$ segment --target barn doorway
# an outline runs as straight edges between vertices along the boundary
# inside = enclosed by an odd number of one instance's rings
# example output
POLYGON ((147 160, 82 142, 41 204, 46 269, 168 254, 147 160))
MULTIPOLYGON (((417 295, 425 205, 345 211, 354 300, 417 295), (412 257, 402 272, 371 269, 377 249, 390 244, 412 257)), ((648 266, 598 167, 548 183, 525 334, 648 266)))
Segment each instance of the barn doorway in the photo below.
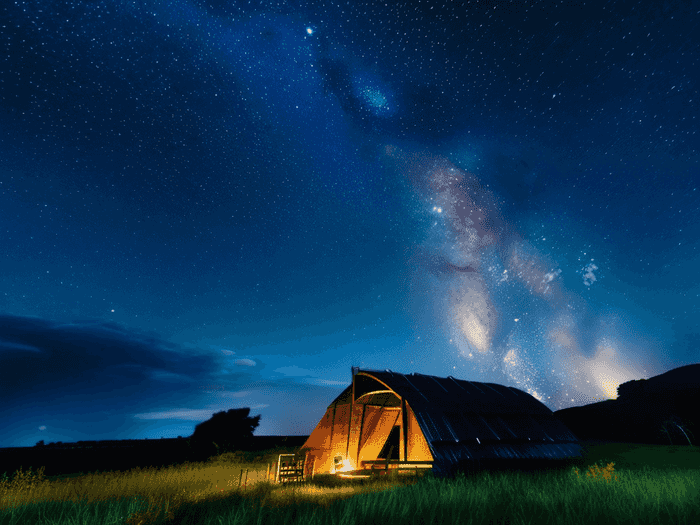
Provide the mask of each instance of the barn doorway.
POLYGON ((393 427, 379 455, 378 454, 378 459, 382 459, 399 460, 400 426, 397 425, 393 427))

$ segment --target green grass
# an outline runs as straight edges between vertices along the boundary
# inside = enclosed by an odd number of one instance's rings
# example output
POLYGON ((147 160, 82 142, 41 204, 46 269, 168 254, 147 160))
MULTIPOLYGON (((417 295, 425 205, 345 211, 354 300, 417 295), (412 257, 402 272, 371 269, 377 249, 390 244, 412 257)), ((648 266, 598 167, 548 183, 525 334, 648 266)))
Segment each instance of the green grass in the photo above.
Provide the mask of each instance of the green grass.
POLYGON ((8 481, 0 484, 0 525, 31 524, 80 525, 84 524, 173 525, 323 524, 344 525, 379 523, 383 525, 400 524, 605 524, 609 523, 672 524, 700 523, 700 451, 695 447, 681 447, 612 444, 586 446, 585 456, 558 470, 538 473, 484 472, 470 476, 458 475, 453 479, 438 479, 428 474, 421 478, 406 476, 347 482, 331 476, 317 476, 312 482, 283 486, 265 481, 266 467, 274 455, 244 464, 229 454, 202 464, 187 464, 168 469, 136 470, 125 473, 104 473, 59 480, 42 479, 41 473, 17 473, 8 481), (238 488, 241 469, 262 473, 246 489, 238 488))

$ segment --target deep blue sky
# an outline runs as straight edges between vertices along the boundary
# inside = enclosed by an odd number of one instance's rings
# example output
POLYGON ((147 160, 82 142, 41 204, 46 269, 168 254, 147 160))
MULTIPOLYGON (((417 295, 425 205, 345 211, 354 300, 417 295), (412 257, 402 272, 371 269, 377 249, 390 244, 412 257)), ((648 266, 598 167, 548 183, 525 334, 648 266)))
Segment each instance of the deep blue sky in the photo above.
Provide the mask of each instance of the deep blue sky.
POLYGON ((617 384, 699 361, 700 175, 699 11, 693 2, 421 2, 238 2, 218 0, 17 1, 0 12, 0 446, 29 446, 44 442, 186 436, 213 412, 245 406, 263 417, 255 434, 309 435, 332 399, 350 382, 352 365, 507 384, 528 391, 554 410, 616 396, 617 384))

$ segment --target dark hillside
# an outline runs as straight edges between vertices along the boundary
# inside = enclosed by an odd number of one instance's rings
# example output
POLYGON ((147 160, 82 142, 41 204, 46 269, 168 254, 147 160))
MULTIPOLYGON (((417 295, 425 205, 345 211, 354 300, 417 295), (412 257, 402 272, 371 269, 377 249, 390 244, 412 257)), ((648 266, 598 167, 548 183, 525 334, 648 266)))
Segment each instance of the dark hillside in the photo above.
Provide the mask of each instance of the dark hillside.
POLYGON ((663 444, 686 445, 690 443, 696 445, 700 433, 700 364, 693 364, 674 369, 646 380, 635 380, 620 384, 618 388, 618 398, 588 405, 564 409, 554 412, 555 417, 564 423, 580 440, 594 440, 652 444, 663 444))
MULTIPOLYGON (((21 467, 25 471, 30 467, 35 471, 41 466, 45 467, 45 475, 52 476, 81 472, 108 471, 124 471, 134 468, 162 467, 193 460, 187 438, 161 438, 163 439, 128 440, 82 441, 74 443, 50 443, 42 446, 26 447, 0 448, 0 478, 5 471, 9 475, 21 467)), ((301 446, 308 436, 254 436, 240 450, 255 458, 255 453, 279 447, 295 449, 301 446)))

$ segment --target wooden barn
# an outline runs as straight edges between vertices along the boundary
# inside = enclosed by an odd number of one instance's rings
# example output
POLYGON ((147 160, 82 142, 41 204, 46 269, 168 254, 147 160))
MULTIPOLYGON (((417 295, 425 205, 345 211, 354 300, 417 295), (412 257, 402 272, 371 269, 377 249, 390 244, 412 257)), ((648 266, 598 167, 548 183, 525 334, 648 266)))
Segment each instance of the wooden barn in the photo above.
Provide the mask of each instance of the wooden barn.
POLYGON ((402 374, 390 371, 366 370, 352 367, 352 383, 328 407, 327 411, 303 446, 307 453, 306 469, 316 474, 329 473, 351 473, 355 475, 368 469, 394 469, 431 468, 436 475, 449 475, 456 469, 525 463, 543 464, 542 460, 563 460, 580 455, 581 449, 577 439, 565 425, 553 417, 552 411, 531 395, 513 387, 419 374, 402 374))

